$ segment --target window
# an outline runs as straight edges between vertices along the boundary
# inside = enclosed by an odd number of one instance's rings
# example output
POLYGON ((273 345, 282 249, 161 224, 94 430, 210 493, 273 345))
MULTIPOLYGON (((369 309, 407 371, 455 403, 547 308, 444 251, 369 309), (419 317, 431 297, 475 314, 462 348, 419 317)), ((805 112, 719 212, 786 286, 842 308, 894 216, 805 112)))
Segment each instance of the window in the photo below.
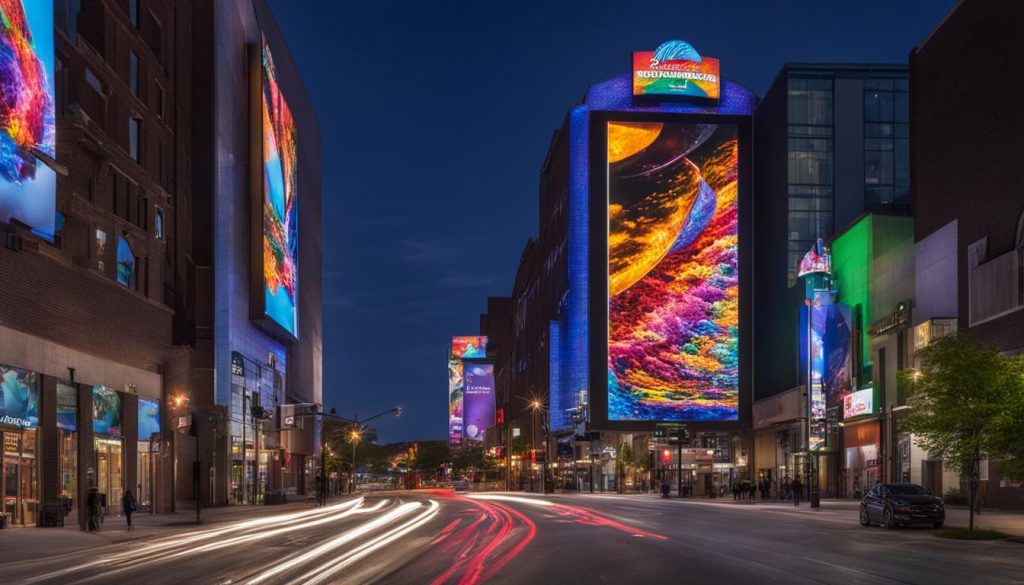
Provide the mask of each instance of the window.
POLYGON ((117 281, 121 284, 126 286, 134 290, 138 289, 137 270, 137 259, 127 239, 122 236, 118 236, 117 243, 117 281))
POLYGON ((100 272, 104 272, 105 266, 104 261, 106 250, 107 235, 104 230, 97 228, 95 231, 95 251, 97 262, 97 267, 100 272))
POLYGON ((909 209, 909 102, 906 79, 869 79, 864 81, 864 201, 866 211, 905 211, 909 209))
POLYGON ((54 82, 55 86, 56 110, 59 113, 63 113, 68 103, 68 71, 63 61, 60 57, 55 57, 54 62, 55 77, 54 82))
POLYGON ((140 146, 141 132, 141 119, 136 117, 129 117, 129 154, 133 160, 141 164, 141 150, 140 146))
POLYGON ((137 54, 133 51, 130 51, 129 56, 129 83, 132 93, 137 96, 139 95, 139 62, 137 54))
POLYGON ((128 0, 128 8, 129 18, 134 27, 139 28, 139 0, 128 0))
POLYGON ((81 0, 56 0, 54 4, 54 23, 56 28, 64 32, 68 37, 72 44, 77 44, 77 30, 78 18, 81 8, 81 0))
POLYGON ((148 198, 141 196, 136 198, 135 213, 132 219, 133 223, 144 230, 148 230, 148 198))
POLYGON ((104 91, 103 84, 91 69, 86 68, 84 74, 85 80, 99 95, 104 95, 104 91))
POLYGON ((164 218, 162 210, 158 207, 155 209, 154 220, 154 231, 156 238, 163 240, 164 236, 164 218))
POLYGON ((164 119, 164 104, 165 96, 163 87, 158 82, 155 86, 155 100, 154 107, 156 115, 159 119, 164 119))

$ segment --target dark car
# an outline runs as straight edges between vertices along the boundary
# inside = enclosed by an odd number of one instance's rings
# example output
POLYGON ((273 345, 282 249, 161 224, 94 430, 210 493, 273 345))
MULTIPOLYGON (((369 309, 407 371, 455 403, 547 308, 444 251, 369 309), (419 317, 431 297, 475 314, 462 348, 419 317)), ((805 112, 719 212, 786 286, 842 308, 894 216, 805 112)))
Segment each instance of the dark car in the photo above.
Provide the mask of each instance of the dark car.
POLYGON ((909 483, 892 483, 888 484, 878 484, 865 495, 860 504, 860 525, 867 526, 876 523, 890 529, 909 524, 930 524, 937 528, 942 528, 945 518, 945 509, 942 500, 934 496, 925 486, 909 483))

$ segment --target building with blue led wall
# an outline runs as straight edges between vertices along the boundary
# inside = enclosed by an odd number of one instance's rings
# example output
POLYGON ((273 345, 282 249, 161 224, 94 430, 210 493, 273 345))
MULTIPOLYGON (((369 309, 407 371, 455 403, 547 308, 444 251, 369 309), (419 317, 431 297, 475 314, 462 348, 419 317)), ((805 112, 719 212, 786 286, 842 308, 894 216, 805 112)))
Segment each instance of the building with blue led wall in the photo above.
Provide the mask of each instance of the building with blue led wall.
POLYGON ((755 96, 740 85, 718 78, 718 60, 702 57, 685 42, 673 41, 652 52, 634 54, 634 72, 590 87, 582 103, 572 108, 554 137, 542 170, 539 238, 526 247, 514 295, 516 334, 514 389, 525 396, 540 381, 549 399, 548 470, 558 484, 570 489, 615 489, 614 459, 625 443, 635 452, 648 453, 649 440, 659 423, 687 424, 692 441, 665 466, 658 457, 655 474, 685 484, 687 493, 704 494, 743 476, 747 448, 738 433, 749 424, 750 291, 746 284, 750 259, 750 135, 755 96), (520 326, 537 320, 546 322, 540 334, 521 339, 520 326))

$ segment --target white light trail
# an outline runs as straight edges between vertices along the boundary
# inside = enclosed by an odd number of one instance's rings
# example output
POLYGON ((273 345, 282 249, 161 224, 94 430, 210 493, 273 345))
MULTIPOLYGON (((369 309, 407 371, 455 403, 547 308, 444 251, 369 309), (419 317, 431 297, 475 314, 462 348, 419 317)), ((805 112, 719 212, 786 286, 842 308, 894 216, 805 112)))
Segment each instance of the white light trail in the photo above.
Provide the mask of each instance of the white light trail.
POLYGON ((275 576, 292 569, 308 561, 324 554, 369 532, 387 525, 412 512, 421 506, 419 503, 406 503, 379 517, 347 531, 329 540, 305 553, 295 556, 290 559, 279 564, 248 581, 249 585, 255 585, 275 576))
POLYGON ((491 500, 515 502, 529 505, 545 507, 554 505, 553 502, 539 499, 514 496, 491 494, 473 494, 466 497, 481 500, 491 500))
MULTIPOLYGON (((153 543, 135 548, 127 552, 109 556, 28 579, 24 583, 33 583, 56 578, 101 565, 113 565, 139 559, 155 562, 166 560, 168 556, 164 553, 179 547, 190 545, 230 533, 236 533, 241 530, 256 528, 271 524, 296 523, 288 529, 298 529, 309 524, 302 520, 319 516, 325 516, 361 505, 364 501, 363 496, 355 499, 327 507, 286 514, 280 514, 256 519, 233 523, 225 527, 202 531, 184 536, 161 539, 153 543)), ((195 549, 189 548, 182 552, 187 553, 195 549)))
POLYGON ((305 585, 316 585, 330 578, 339 571, 375 551, 387 545, 428 522, 437 514, 440 506, 436 501, 430 499, 427 510, 392 530, 365 543, 343 555, 338 559, 322 566, 296 579, 292 583, 301 583, 305 585))

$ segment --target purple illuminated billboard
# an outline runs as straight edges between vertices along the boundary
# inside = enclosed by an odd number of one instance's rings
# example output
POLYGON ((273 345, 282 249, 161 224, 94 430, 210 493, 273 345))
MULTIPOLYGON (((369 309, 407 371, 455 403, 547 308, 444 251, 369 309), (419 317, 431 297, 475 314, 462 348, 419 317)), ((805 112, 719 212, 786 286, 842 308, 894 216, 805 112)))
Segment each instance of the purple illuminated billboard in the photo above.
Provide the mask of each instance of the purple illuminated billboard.
POLYGON ((467 364, 464 367, 463 393, 464 399, 463 424, 463 435, 467 440, 476 441, 482 441, 486 429, 495 423, 495 384, 493 368, 492 364, 467 364))

